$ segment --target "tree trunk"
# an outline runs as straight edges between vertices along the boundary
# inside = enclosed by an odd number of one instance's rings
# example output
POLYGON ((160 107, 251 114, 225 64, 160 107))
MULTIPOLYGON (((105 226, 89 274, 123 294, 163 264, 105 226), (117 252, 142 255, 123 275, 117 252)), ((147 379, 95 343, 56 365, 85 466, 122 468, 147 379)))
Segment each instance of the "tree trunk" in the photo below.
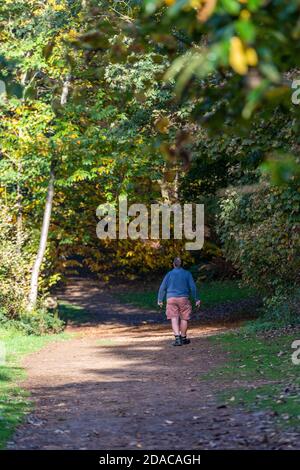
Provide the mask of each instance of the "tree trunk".
MULTIPOLYGON (((53 202, 54 192, 54 185, 55 177, 53 165, 53 160, 51 166, 49 183, 48 184, 47 194, 42 226, 39 247, 35 262, 32 270, 30 288, 29 296, 28 301, 28 306, 29 310, 33 310, 36 306, 38 294, 38 283, 41 266, 43 261, 47 243, 50 222, 53 202)), ((67 103, 71 81, 71 77, 69 76, 64 80, 61 96, 61 104, 64 105, 67 103)))
POLYGON ((179 171, 178 166, 176 166, 175 173, 175 175, 173 183, 173 198, 176 203, 179 201, 179 171))
POLYGON ((48 185, 46 201, 45 206, 42 226, 39 246, 37 254, 34 265, 32 270, 31 279, 29 298, 29 310, 34 309, 36 305, 38 293, 38 283, 41 266, 44 258, 48 236, 50 222, 53 202, 54 192, 54 173, 53 169, 51 169, 49 182, 48 185))
POLYGON ((169 169, 169 174, 170 172, 174 173, 173 181, 168 181, 166 177, 167 169, 166 164, 162 170, 162 178, 157 180, 160 187, 161 195, 163 203, 167 204, 178 203, 179 201, 179 171, 178 166, 169 169))
POLYGON ((68 76, 63 84, 62 94, 61 95, 60 103, 63 107, 67 102, 68 96, 69 95, 69 91, 71 83, 71 76, 68 76))

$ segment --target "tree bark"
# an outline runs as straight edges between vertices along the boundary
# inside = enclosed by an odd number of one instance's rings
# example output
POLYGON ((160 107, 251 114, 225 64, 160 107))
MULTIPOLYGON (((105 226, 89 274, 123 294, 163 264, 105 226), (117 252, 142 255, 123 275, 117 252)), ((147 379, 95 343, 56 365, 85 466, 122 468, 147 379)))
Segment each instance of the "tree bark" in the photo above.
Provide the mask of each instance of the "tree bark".
MULTIPOLYGON (((52 210, 54 194, 54 185, 55 177, 53 160, 51 163, 50 176, 48 186, 41 233, 39 246, 37 254, 32 271, 31 275, 30 292, 29 291, 28 306, 29 310, 33 310, 36 306, 38 295, 38 284, 41 267, 44 257, 47 243, 52 210)), ((67 103, 71 81, 71 77, 69 75, 63 84, 63 87, 61 97, 61 104, 64 105, 67 103)))
POLYGON ((38 283, 41 266, 43 261, 47 243, 50 222, 53 202, 54 192, 54 180, 55 178, 53 169, 51 169, 49 182, 48 185, 46 201, 45 206, 42 226, 39 246, 37 254, 31 275, 31 280, 29 296, 29 303, 28 305, 30 311, 35 308, 37 302, 38 292, 38 283))
POLYGON ((60 103, 63 107, 67 102, 68 97, 69 93, 69 89, 71 84, 71 78, 72 77, 68 76, 63 84, 63 86, 60 103))
POLYGON ((157 180, 160 187, 163 203, 169 204, 174 203, 179 203, 179 170, 178 166, 174 167, 168 171, 174 173, 173 181, 168 181, 166 177, 167 168, 165 165, 162 170, 162 178, 157 180))

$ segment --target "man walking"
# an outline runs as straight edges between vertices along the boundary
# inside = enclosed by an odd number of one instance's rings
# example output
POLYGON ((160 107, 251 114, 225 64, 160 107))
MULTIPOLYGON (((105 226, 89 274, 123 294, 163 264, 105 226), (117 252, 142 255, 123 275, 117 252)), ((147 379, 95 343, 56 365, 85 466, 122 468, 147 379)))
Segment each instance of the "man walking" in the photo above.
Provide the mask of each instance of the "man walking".
POLYGON ((176 257, 173 262, 173 269, 166 274, 161 284, 158 295, 158 304, 161 308, 163 305, 163 301, 166 295, 167 301, 166 312, 167 318, 171 320, 172 327, 175 338, 174 346, 179 346, 189 344, 190 341, 187 337, 188 320, 190 319, 192 308, 189 298, 190 293, 195 300, 197 308, 200 304, 200 301, 198 297, 196 285, 190 272, 181 267, 182 262, 180 258, 176 257))

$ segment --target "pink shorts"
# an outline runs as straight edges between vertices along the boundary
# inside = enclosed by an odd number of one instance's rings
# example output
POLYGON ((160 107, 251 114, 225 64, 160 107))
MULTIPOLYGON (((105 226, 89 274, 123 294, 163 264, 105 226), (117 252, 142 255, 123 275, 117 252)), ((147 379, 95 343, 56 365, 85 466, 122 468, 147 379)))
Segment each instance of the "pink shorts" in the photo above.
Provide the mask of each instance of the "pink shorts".
POLYGON ((186 297, 171 297, 167 299, 167 303, 166 310, 167 319, 170 319, 179 317, 184 320, 189 320, 191 316, 192 308, 191 304, 188 298, 186 297))

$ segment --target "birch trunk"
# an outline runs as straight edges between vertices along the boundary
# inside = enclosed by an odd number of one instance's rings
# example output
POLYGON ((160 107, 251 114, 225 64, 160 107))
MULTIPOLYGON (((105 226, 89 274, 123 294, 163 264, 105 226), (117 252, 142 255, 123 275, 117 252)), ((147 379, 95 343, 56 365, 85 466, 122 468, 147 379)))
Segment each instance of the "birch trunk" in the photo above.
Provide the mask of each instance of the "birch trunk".
POLYGON ((41 266, 43 261, 47 243, 50 222, 53 202, 54 192, 54 172, 55 171, 51 170, 50 175, 48 186, 42 226, 39 246, 37 254, 32 271, 31 275, 31 279, 29 297, 29 305, 28 303, 29 310, 33 310, 36 306, 38 294, 38 283, 41 266))
MULTIPOLYGON (((33 310, 36 306, 38 295, 38 284, 41 267, 44 257, 47 243, 52 210, 54 194, 54 185, 55 177, 53 165, 52 161, 51 167, 44 212, 40 239, 39 246, 36 258, 32 270, 31 277, 30 290, 28 300, 28 306, 29 310, 33 310)), ((67 102, 71 80, 68 76, 63 84, 61 99, 61 104, 65 105, 67 102)))

